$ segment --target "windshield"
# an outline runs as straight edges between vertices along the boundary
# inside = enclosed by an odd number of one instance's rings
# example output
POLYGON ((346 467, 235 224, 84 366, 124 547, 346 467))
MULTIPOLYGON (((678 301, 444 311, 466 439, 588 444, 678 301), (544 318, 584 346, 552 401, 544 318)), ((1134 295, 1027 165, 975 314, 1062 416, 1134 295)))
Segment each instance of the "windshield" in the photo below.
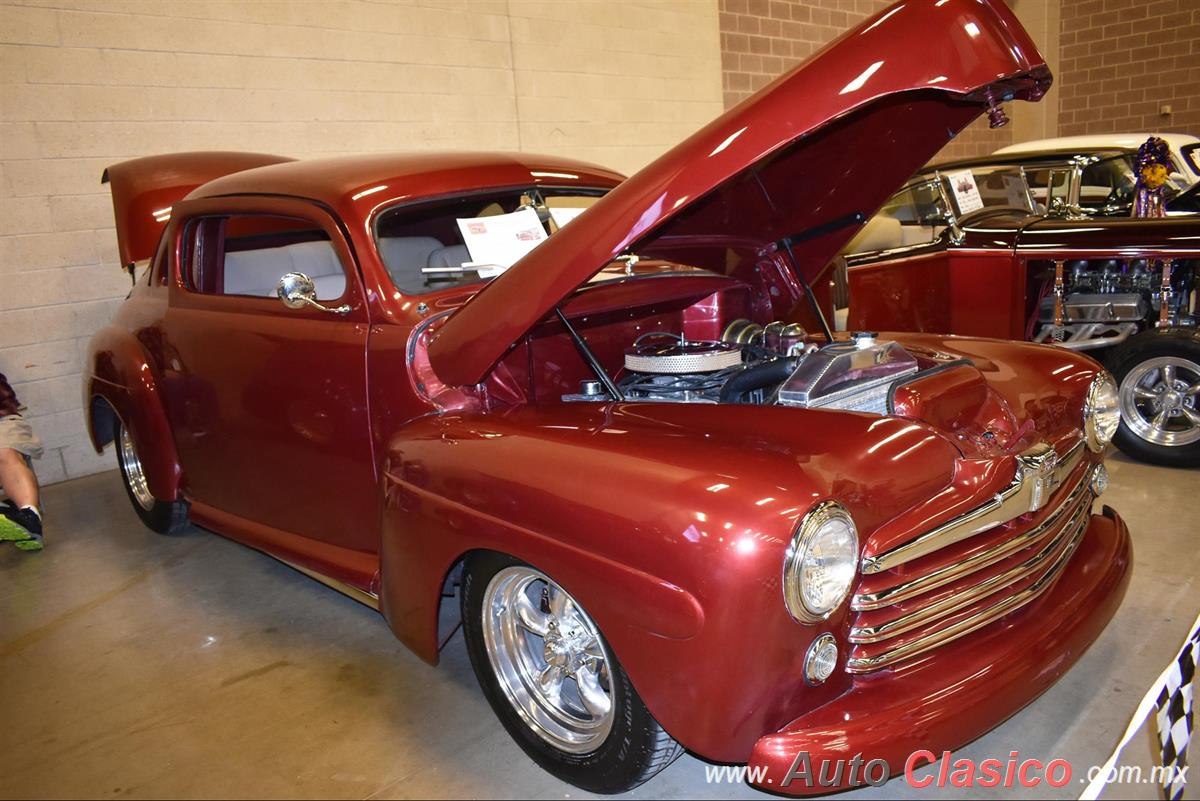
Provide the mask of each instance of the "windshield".
POLYGON ((1169 212, 1182 213, 1200 213, 1200 181, 1192 186, 1189 190, 1180 194, 1168 202, 1167 207, 1169 212))
POLYGON ((1032 213, 1035 207, 1020 167, 1006 166, 988 166, 942 171, 917 183, 911 184, 892 196, 878 212, 876 219, 887 218, 900 224, 900 240, 892 245, 932 241, 948 221, 948 211, 958 218, 980 210, 1006 208, 1032 213))
POLYGON ((1024 174, 1019 166, 984 166, 939 172, 946 196, 953 203, 956 216, 960 218, 978 211, 990 209, 1015 209, 1032 214, 1035 209, 1024 174))
MULTIPOLYGON (((1088 215, 1128 215, 1136 184, 1131 156, 1121 155, 1092 161, 1081 167, 1079 176, 1078 208, 1088 215)), ((1043 213, 1059 211, 1072 205, 1071 184, 1076 163, 1068 162, 1027 167, 1026 172, 1033 194, 1043 213)))
POLYGON ((474 231, 487 229, 489 217, 496 223, 518 221, 527 229, 516 231, 516 235, 532 247, 571 221, 605 194, 610 188, 582 188, 525 187, 485 191, 394 207, 380 214, 375 225, 375 243, 380 258, 397 290, 405 294, 419 294, 493 278, 509 264, 498 264, 479 237, 468 241, 474 231))
MULTIPOLYGON (((1123 154, 1100 159, 1081 157, 1077 160, 1026 166, 1025 171, 1033 196, 1039 207, 1039 213, 1062 211, 1072 206, 1071 190, 1074 171, 1079 168, 1077 211, 1093 216, 1129 216, 1136 187, 1136 176, 1132 155, 1123 154), (1080 168, 1076 164, 1087 161, 1080 168)), ((1167 192, 1168 196, 1183 187, 1184 177, 1173 170, 1167 192)))

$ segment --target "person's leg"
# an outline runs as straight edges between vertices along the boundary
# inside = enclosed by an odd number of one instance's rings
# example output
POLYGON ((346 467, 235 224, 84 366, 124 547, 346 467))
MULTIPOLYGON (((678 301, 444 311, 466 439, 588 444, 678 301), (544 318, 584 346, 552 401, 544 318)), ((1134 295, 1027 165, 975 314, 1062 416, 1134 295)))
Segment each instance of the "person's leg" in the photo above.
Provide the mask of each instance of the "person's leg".
POLYGON ((0 448, 0 486, 17 508, 28 507, 38 508, 39 504, 38 486, 35 474, 28 465, 24 455, 12 448, 0 448))
POLYGON ((28 424, 19 414, 0 418, 0 487, 10 500, 0 506, 0 541, 12 541, 20 550, 41 550, 43 529, 36 476, 30 468, 28 459, 40 457, 44 449, 28 424))

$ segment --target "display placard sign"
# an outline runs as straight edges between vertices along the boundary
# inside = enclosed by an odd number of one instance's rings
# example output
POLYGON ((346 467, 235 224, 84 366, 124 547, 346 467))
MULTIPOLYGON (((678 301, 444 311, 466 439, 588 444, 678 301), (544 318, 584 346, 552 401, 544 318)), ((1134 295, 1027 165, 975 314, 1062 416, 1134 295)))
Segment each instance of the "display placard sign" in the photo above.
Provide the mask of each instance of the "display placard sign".
POLYGON ((960 214, 966 214, 984 208, 984 204, 980 194, 973 174, 968 170, 959 172, 947 173, 946 177, 954 195, 960 214))
POLYGON ((529 207, 507 214, 470 218, 460 218, 456 220, 471 259, 464 267, 476 269, 481 277, 493 277, 500 274, 547 238, 546 232, 536 212, 529 207))
POLYGON ((567 223, 573 220, 585 211, 587 208, 579 207, 563 207, 561 208, 550 208, 549 211, 552 218, 559 229, 563 228, 567 223))

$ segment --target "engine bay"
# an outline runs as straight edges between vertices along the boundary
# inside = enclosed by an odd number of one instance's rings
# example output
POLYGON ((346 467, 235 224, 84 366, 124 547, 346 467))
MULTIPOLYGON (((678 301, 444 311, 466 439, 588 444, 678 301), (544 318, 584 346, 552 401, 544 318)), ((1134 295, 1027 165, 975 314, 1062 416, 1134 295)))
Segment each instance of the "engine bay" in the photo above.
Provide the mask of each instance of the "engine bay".
MULTIPOLYGON (((892 388, 921 372, 918 360, 897 342, 879 339, 873 332, 856 332, 851 339, 820 345, 810 340, 804 328, 796 323, 773 322, 764 326, 742 318, 727 325, 720 340, 690 340, 682 334, 657 330, 640 335, 625 351, 623 370, 613 384, 620 400, 683 403, 732 403, 838 409, 888 415, 892 388)), ((583 380, 578 392, 562 396, 568 402, 613 400, 613 393, 602 378, 583 380)))
POLYGON ((1035 342, 1052 342, 1077 350, 1091 350, 1116 345, 1147 327, 1194 327, 1197 321, 1192 299, 1196 284, 1196 262, 1189 260, 1140 259, 1122 260, 1105 258, 1071 260, 1057 263, 1041 261, 1033 263, 1035 286, 1041 286, 1029 334, 1035 342))

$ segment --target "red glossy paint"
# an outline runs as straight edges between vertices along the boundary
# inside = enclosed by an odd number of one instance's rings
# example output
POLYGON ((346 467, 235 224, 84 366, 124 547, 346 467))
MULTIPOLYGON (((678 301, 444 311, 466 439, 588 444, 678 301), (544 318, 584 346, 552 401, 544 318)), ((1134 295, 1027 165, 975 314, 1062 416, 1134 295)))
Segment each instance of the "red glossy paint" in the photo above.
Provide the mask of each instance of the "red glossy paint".
POLYGON ((113 165, 103 172, 101 182, 110 184, 117 230, 118 248, 122 264, 129 264, 151 258, 155 252, 162 232, 171 213, 172 205, 197 187, 224 175, 265 165, 294 161, 288 157, 257 153, 212 151, 168 154, 139 158, 113 165))
MULTIPOLYGON (((726 275, 653 260, 576 288, 624 245, 656 229, 655 252, 704 256, 696 226, 719 208, 703 202, 681 214, 645 213, 650 194, 681 206, 755 168, 767 187, 828 161, 838 141, 867 145, 863 114, 891 131, 919 132, 918 150, 940 147, 945 123, 959 129, 983 110, 977 94, 991 79, 1031 96, 1049 82, 1040 58, 1001 2, 902 3, 850 34, 815 62, 710 129, 593 207, 479 295, 477 284, 408 297, 394 289, 371 238, 373 221, 383 208, 469 191, 577 181, 580 186, 612 189, 620 175, 572 160, 492 154, 373 156, 270 165, 220 177, 176 201, 152 269, 90 349, 86 396, 94 445, 110 442, 114 414, 129 425, 157 498, 189 500, 194 520, 232 538, 377 596, 395 634, 425 660, 436 662, 442 586, 453 565, 473 551, 494 549, 525 560, 554 577, 590 612, 654 716, 685 746, 714 761, 776 760, 795 741, 830 750, 859 750, 928 730, 921 743, 936 750, 994 726, 1037 692, 1097 636, 1118 601, 1128 562, 1128 541, 1101 518, 1052 598, 930 655, 913 668, 854 679, 841 670, 817 688, 802 681, 804 654, 816 635, 830 631, 844 647, 852 613, 843 607, 818 625, 800 624, 788 615, 780 591, 781 563, 798 521, 818 502, 836 498, 854 515, 866 554, 991 498, 997 483, 1011 479, 1014 453, 1041 441, 1063 448, 1078 435, 1084 392, 1099 367, 1085 357, 1046 348, 964 338, 898 335, 928 368, 962 357, 972 362, 923 375, 896 395, 893 415, 731 404, 563 403, 560 396, 591 374, 549 309, 558 304, 609 371, 620 371, 623 350, 642 332, 661 329, 711 339, 737 317, 764 322, 802 300, 799 281, 763 243, 817 215, 735 219, 712 235, 740 254, 726 275), (270 298, 197 295, 181 277, 190 220, 238 212, 301 218, 327 234, 347 275, 346 316, 290 309, 270 298), (973 705, 970 725, 939 698, 947 686, 939 676, 958 676, 953 691, 973 705), (900 35, 918 32, 931 44, 929 63, 914 67, 900 35), (946 96, 910 93, 920 76, 944 69, 946 96), (838 93, 879 60, 860 101, 838 93), (1025 657, 1010 658, 1014 640, 1042 643, 1025 657), (493 336, 479 337, 480 313, 492 309, 493 336), (842 709, 855 723, 843 737, 833 721, 842 709), (929 725, 915 726, 913 709, 929 709, 929 725), (731 140, 727 126, 740 120, 748 127, 731 140), (762 160, 774 153, 782 166, 773 173, 762 160), (935 124, 919 128, 918 110, 935 124)), ((837 216, 861 204, 867 214, 904 178, 897 166, 892 186, 867 182, 862 196, 840 189, 816 203, 837 216)), ((808 270, 841 233, 801 250, 808 270)))
POLYGON ((984 734, 994 723, 991 715, 1002 708, 1010 715, 1040 696, 1072 666, 1113 616, 1128 586, 1132 554, 1128 529, 1107 506, 1104 514, 1093 517, 1081 545, 1056 585, 1017 618, 998 622, 968 641, 948 646, 937 656, 906 671, 860 681, 836 703, 794 720, 779 733, 766 736, 756 744, 750 763, 767 769, 762 788, 795 795, 821 794, 847 787, 844 774, 841 788, 805 788, 799 781, 783 786, 798 753, 808 751, 815 766, 823 758, 848 760, 860 752, 865 760, 886 759, 892 774, 901 772, 909 755, 918 750, 951 751, 984 734))

